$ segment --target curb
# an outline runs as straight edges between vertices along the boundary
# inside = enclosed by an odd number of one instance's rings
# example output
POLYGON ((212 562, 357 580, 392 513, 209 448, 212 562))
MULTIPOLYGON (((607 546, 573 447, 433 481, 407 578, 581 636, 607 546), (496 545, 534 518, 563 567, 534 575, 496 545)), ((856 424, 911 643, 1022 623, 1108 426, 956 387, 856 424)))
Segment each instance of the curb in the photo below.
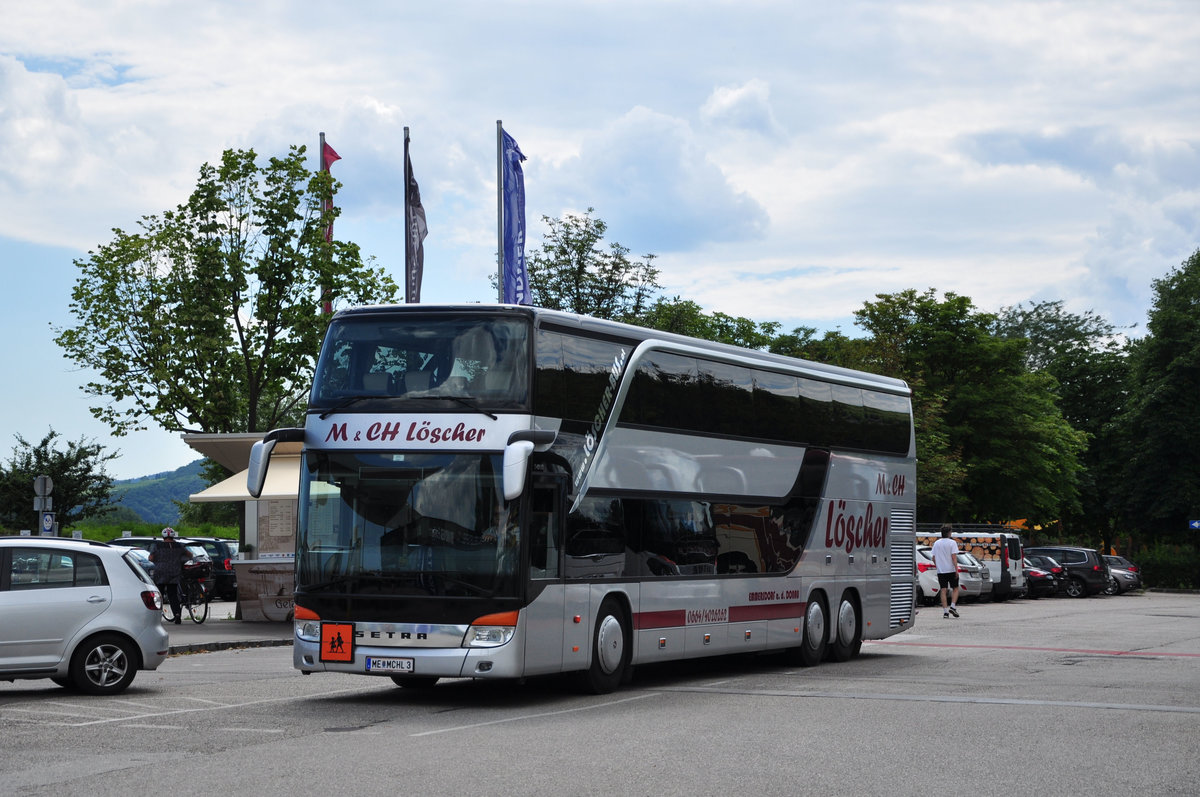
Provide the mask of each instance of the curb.
POLYGON ((288 646, 292 645, 293 641, 289 639, 262 639, 258 640, 218 641, 203 643, 195 643, 176 645, 170 645, 168 649, 168 656, 208 652, 233 649, 288 646))

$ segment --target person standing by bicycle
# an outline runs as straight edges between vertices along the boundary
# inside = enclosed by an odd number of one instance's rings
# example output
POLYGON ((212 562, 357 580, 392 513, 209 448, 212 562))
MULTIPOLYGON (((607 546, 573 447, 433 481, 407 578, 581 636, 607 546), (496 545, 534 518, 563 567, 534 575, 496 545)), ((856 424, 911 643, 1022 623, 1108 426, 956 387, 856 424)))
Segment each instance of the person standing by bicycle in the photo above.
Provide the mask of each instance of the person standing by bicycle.
POLYGON ((180 586, 183 570, 183 564, 189 555, 186 547, 178 542, 176 531, 170 527, 162 528, 162 540, 155 542, 150 552, 150 559, 154 564, 154 581, 172 608, 174 624, 181 624, 181 607, 180 586))

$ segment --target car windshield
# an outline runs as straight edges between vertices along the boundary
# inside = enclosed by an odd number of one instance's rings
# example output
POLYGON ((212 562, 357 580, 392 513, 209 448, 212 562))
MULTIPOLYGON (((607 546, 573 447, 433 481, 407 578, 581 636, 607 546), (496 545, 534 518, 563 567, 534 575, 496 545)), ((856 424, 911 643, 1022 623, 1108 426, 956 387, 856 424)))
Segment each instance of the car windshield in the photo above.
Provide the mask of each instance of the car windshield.
POLYGON ((309 452, 302 470, 297 555, 297 589, 315 592, 354 594, 430 594, 454 596, 517 596, 518 528, 501 496, 501 460, 499 454, 435 454, 348 452, 309 452))

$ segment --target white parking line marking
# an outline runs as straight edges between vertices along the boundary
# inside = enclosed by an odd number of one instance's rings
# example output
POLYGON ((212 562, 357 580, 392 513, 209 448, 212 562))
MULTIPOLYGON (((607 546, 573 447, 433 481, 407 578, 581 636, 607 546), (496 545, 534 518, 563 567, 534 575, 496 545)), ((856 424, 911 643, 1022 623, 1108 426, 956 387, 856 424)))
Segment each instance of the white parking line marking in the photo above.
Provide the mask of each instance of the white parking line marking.
POLYGON ((650 697, 657 697, 657 694, 649 693, 589 706, 585 706, 555 711, 521 715, 504 719, 469 724, 410 734, 410 737, 421 737, 441 734, 476 728, 568 714, 605 708, 650 697))
POLYGON ((997 705, 1041 706, 1114 710, 1145 711, 1173 713, 1200 714, 1200 707, 1144 704, 1134 704, 1007 698, 981 698, 965 696, 811 692, 787 690, 719 689, 697 686, 693 687, 662 687, 660 691, 673 692, 705 692, 754 696, 869 700, 997 705))
POLYGON ((101 719, 75 723, 55 723, 72 727, 83 727, 106 724, 119 723, 124 723, 130 720, 145 719, 191 713, 236 709, 250 706, 302 700, 307 700, 344 694, 360 694, 364 691, 362 687, 310 694, 273 698, 266 698, 238 703, 231 703, 221 705, 173 709, 155 712, 149 712, 136 716, 101 719))

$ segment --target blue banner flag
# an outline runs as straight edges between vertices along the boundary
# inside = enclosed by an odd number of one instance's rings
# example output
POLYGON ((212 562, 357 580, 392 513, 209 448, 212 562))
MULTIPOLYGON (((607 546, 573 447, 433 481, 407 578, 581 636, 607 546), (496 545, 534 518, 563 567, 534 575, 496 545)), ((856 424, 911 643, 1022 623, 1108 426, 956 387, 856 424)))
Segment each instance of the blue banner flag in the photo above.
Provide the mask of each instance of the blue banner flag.
POLYGON ((520 164, 525 158, 514 139, 506 132, 501 130, 502 135, 503 213, 503 288, 502 295, 504 303, 528 305, 532 303, 525 260, 525 194, 522 168, 520 164))

